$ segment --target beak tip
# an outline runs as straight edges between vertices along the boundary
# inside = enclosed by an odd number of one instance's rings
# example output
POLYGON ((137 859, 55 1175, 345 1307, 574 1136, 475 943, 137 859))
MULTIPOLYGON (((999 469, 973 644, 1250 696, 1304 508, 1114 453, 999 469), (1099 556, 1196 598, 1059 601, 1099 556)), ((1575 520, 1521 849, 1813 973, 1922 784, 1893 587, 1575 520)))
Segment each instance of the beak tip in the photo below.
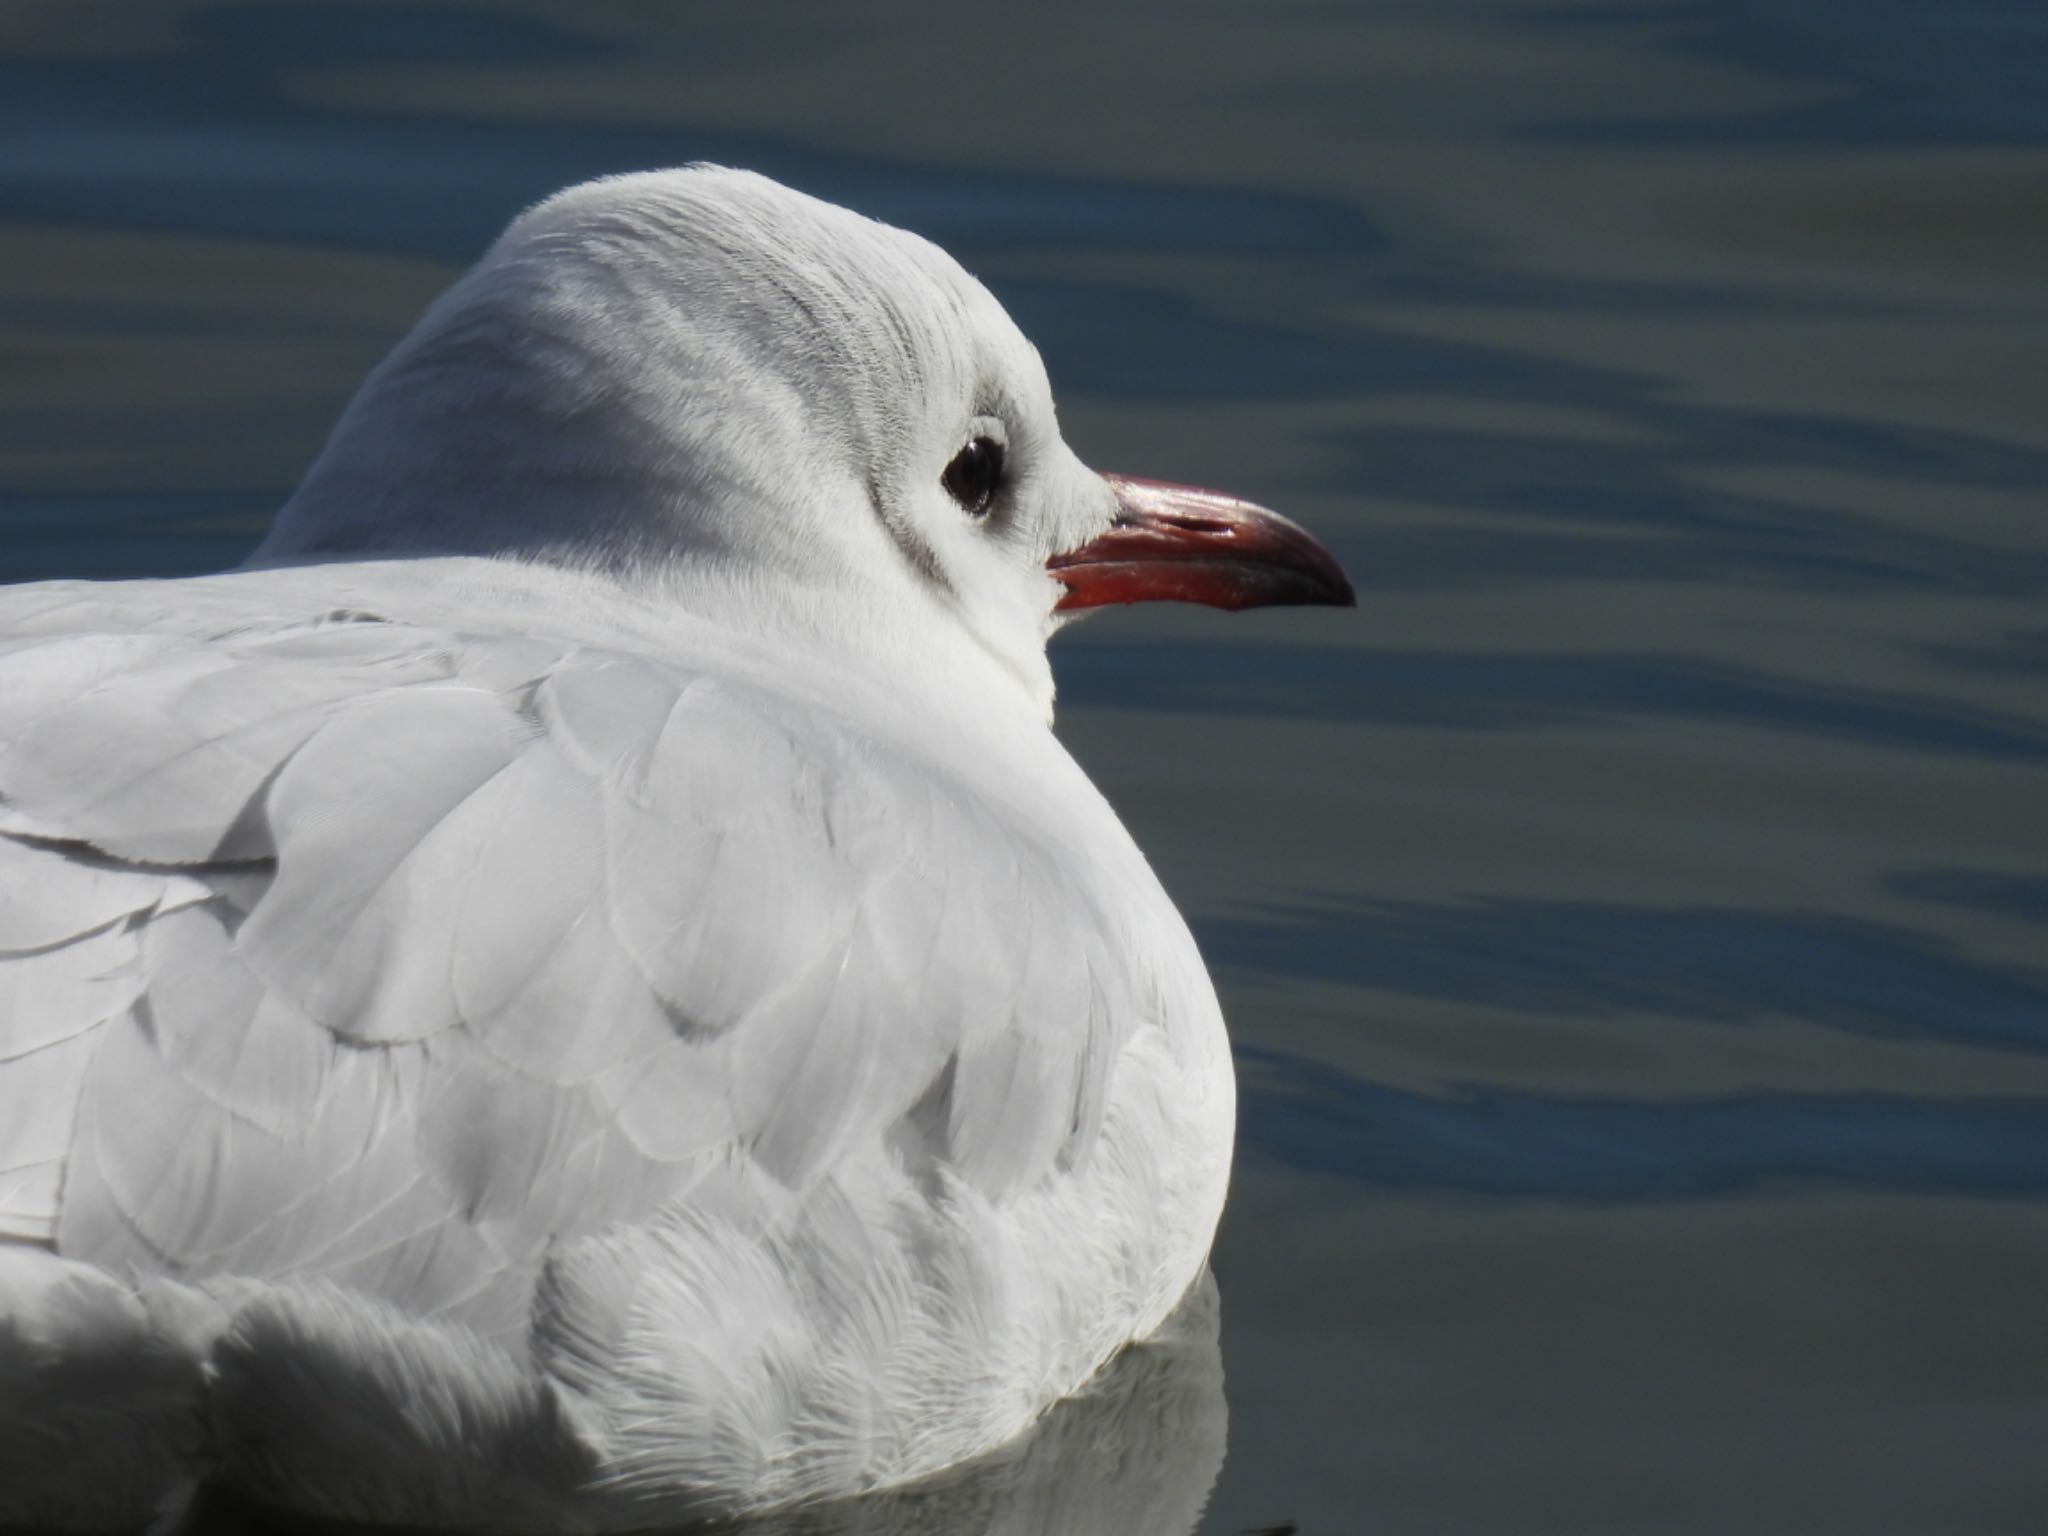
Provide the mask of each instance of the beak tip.
POLYGON ((1298 601, 1305 605, 1357 608, 1357 598, 1354 585, 1337 561, 1325 551, 1318 550, 1325 558, 1317 561, 1313 569, 1305 572, 1306 587, 1298 601))

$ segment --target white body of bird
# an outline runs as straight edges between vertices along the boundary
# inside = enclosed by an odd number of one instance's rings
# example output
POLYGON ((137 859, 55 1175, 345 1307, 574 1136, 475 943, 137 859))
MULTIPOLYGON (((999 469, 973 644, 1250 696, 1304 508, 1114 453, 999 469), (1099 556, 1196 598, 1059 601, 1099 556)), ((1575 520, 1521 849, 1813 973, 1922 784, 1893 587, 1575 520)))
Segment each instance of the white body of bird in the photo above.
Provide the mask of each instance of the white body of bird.
POLYGON ((1186 928, 1114 814, 1051 734, 1046 637, 1075 608, 1157 594, 1223 603, 1349 600, 1332 562, 1288 524, 1227 499, 1092 474, 1060 440, 1042 367, 993 299, 934 246, 743 173, 701 168, 594 182, 527 213, 373 374, 248 569, 187 581, 40 584, 0 591, 0 1518, 96 1526, 157 1515, 209 1479, 259 1501, 340 1518, 514 1530, 624 1529, 902 1485, 1002 1444, 1168 1315, 1200 1271, 1225 1194, 1234 1118, 1230 1053, 1213 991, 1186 928))

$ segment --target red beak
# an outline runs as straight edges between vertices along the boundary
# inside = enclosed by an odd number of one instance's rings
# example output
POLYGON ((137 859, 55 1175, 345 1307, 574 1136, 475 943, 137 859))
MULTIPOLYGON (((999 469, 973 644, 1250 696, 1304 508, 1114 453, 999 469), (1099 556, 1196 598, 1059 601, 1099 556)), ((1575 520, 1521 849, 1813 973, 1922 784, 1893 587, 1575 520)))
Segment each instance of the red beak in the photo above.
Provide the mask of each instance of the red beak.
POLYGON ((1111 529, 1087 544, 1047 560, 1047 569, 1067 587, 1057 611, 1157 600, 1195 602, 1226 609, 1288 604, 1355 605, 1354 590, 1332 554, 1302 528, 1270 510, 1215 491, 1105 473, 1119 508, 1111 529))

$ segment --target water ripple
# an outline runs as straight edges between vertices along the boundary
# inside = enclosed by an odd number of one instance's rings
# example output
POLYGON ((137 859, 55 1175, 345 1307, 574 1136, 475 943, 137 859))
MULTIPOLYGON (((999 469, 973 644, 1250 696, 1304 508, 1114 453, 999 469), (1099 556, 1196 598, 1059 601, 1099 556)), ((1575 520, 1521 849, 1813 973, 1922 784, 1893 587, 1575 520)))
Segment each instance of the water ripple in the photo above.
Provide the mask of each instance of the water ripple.
POLYGON ((1943 1102, 1888 1095, 1753 1094, 1666 1102, 1539 1096, 1475 1088, 1425 1096, 1366 1082, 1310 1060, 1266 1050, 1242 1050, 1242 1134, 1252 1146, 1295 1167, 1336 1174, 1384 1189, 1454 1191, 1485 1196, 1610 1201, 1706 1198, 1814 1182, 1885 1190, 2032 1197, 2048 1194, 2048 1103, 2024 1098, 1943 1102))
POLYGON ((1899 691, 1804 683, 1745 666, 1666 654, 1463 652, 1235 646, 1161 648, 1139 644, 1079 643, 1059 653, 1063 704, 1255 715, 1387 725, 1497 731, 1583 723, 1662 719, 1709 721, 1923 752, 2031 762, 2048 761, 2048 724, 2009 713, 1899 691))
POLYGON ((1736 1022, 1777 1014, 1873 1035, 1951 1040, 1982 1046, 2048 1051, 2048 971, 2001 968, 1972 960, 1938 938, 1887 924, 1816 913, 1494 898, 1445 904, 1354 900, 1284 908, 1265 918, 1212 918, 1196 925, 1206 955, 1225 967, 1539 1014, 1648 1012, 1668 1018, 1736 1022))

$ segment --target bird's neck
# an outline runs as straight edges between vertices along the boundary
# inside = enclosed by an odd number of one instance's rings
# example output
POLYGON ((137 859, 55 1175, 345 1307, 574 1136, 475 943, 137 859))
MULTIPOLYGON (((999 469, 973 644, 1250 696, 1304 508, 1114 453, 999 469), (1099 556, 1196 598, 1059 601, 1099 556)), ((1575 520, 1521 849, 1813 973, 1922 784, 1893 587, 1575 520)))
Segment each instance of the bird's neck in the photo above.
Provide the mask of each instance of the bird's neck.
POLYGON ((731 628, 903 679, 979 695, 1020 690, 1033 716, 1049 720, 1053 689, 1040 634, 990 637, 913 571, 865 502, 870 490, 831 468, 810 440, 809 414, 772 372, 744 369, 700 334, 650 331, 673 322, 629 301, 595 315, 504 269, 485 268, 452 289, 370 375, 250 562, 254 567, 468 555, 583 574, 731 628), (637 311, 642 329, 620 328, 637 311))
POLYGON ((264 564, 411 554, 511 555, 617 568, 718 545, 721 525, 743 523, 762 488, 738 483, 732 469, 678 438, 678 428, 702 423, 655 419, 655 390, 609 384, 580 390, 576 361, 539 336, 520 348, 502 328, 471 335, 441 333, 407 340, 366 380, 256 554, 264 564), (723 499, 722 517, 703 515, 723 499))

